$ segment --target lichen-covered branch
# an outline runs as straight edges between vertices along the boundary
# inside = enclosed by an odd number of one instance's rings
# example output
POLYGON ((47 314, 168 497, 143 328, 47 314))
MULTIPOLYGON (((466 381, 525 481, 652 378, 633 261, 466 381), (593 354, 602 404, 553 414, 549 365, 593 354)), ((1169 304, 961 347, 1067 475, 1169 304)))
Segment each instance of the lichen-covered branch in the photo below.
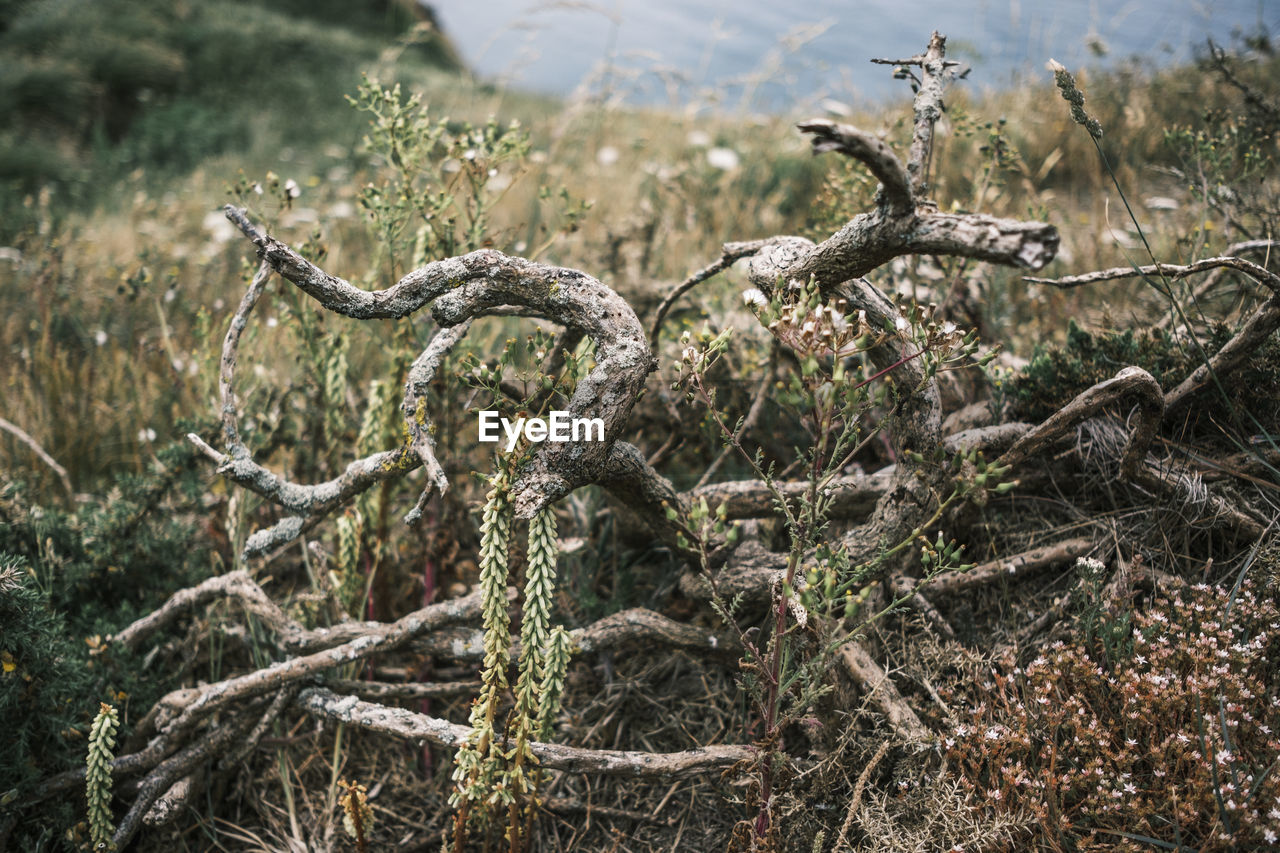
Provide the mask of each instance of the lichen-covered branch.
POLYGON ((394 650, 416 637, 440 627, 475 618, 479 615, 481 599, 478 590, 468 596, 423 608, 392 623, 364 623, 359 637, 307 655, 287 659, 247 674, 230 678, 195 690, 176 691, 170 694, 171 699, 158 717, 155 724, 160 733, 185 731, 201 719, 233 702, 276 690, 328 669, 365 658, 375 653, 394 650))
POLYGON ((883 196, 878 200, 891 214, 902 215, 910 212, 915 203, 910 176, 890 147, 878 138, 851 126, 822 119, 812 119, 796 125, 801 132, 811 134, 812 149, 815 154, 836 151, 852 157, 863 163, 880 183, 883 196))
POLYGON ((243 570, 209 578, 196 586, 176 592, 158 609, 132 623, 112 637, 113 642, 129 650, 136 650, 143 640, 172 623, 185 613, 219 598, 233 598, 239 600, 247 610, 262 620, 268 629, 278 634, 284 641, 295 640, 304 633, 302 628, 285 614, 243 570))
POLYGON ((408 444, 425 468, 429 483, 406 521, 413 522, 421 515, 421 511, 434 487, 442 496, 448 489, 448 480, 434 453, 435 444, 427 411, 426 392, 443 358, 466 334, 472 321, 468 320, 440 331, 432 340, 424 351, 411 365, 406 378, 402 410, 409 437, 408 444))
POLYGON ((738 640, 727 635, 720 635, 695 626, 677 622, 645 608, 633 608, 610 615, 573 634, 574 642, 582 652, 588 653, 638 644, 650 647, 654 645, 717 656, 724 655, 736 656, 741 653, 738 640))
MULTIPOLYGON (((675 780, 721 772, 754 756, 753 747, 738 745, 714 745, 673 753, 654 753, 613 750, 596 750, 536 742, 529 745, 542 768, 578 773, 675 780)), ((321 687, 302 691, 295 702, 296 706, 315 716, 349 724, 361 729, 388 735, 419 744, 429 742, 454 749, 465 743, 472 730, 468 727, 406 710, 361 701, 353 696, 343 697, 321 687)))
POLYGON ((358 319, 401 318, 431 303, 433 316, 444 326, 456 326, 471 318, 511 306, 527 309, 529 313, 587 334, 596 344, 595 367, 579 381, 567 409, 574 418, 601 418, 604 423, 604 442, 545 442, 518 476, 511 495, 517 517, 527 518, 579 486, 595 482, 648 374, 656 366, 639 322, 630 306, 612 290, 581 271, 540 264, 486 249, 431 263, 404 276, 397 284, 383 291, 364 291, 317 268, 286 245, 258 231, 240 210, 227 206, 227 216, 254 242, 261 257, 276 271, 333 312, 358 319))
POLYGON ((1098 414, 1104 409, 1127 398, 1132 399, 1137 407, 1137 418, 1120 462, 1121 477, 1132 480, 1138 476, 1140 466, 1157 432, 1164 410, 1164 397, 1159 385, 1149 373, 1137 367, 1126 367, 1111 379, 1098 383, 1080 394, 1048 419, 1025 434, 998 459, 997 466, 1018 465, 1028 458, 1039 453, 1058 440, 1079 423, 1098 414))
MULTIPOLYGON (((727 519, 761 518, 781 514, 775 503, 774 494, 765 484, 757 480, 725 481, 695 488, 684 496, 691 501, 705 499, 712 508, 724 505, 727 519)), ((871 474, 834 477, 826 486, 828 517, 839 519, 864 519, 872 513, 878 501, 888 489, 893 476, 893 466, 888 466, 871 474)), ((805 481, 783 481, 775 484, 775 488, 787 499, 800 499, 810 485, 805 481)))

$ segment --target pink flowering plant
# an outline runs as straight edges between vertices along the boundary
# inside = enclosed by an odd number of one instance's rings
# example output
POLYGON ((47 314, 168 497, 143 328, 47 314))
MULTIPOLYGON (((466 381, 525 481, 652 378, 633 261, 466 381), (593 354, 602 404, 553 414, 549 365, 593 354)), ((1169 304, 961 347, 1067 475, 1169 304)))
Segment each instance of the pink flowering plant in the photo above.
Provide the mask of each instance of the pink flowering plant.
POLYGON ((951 692, 954 708, 967 707, 967 717, 944 742, 947 758, 956 764, 977 808, 1033 816, 1039 848, 1059 850, 1273 850, 1280 835, 1280 616, 1273 595, 1262 595, 1246 581, 1233 594, 1205 584, 1159 590, 1144 610, 1129 613, 1131 652, 1115 656, 1116 645, 1088 641, 1054 642, 1021 667, 1012 652, 999 659, 982 680, 951 692))

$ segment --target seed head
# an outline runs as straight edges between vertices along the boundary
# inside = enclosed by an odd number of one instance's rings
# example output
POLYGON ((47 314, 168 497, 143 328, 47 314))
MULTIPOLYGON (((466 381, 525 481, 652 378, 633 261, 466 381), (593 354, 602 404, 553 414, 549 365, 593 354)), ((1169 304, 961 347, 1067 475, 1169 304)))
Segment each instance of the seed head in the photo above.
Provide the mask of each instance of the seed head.
POLYGON ((1069 104, 1072 118, 1076 123, 1084 127, 1095 140, 1100 140, 1103 135, 1103 130, 1099 121, 1084 109, 1084 96, 1074 78, 1063 65, 1054 60, 1050 59, 1046 66, 1054 73, 1055 82, 1063 97, 1069 104))

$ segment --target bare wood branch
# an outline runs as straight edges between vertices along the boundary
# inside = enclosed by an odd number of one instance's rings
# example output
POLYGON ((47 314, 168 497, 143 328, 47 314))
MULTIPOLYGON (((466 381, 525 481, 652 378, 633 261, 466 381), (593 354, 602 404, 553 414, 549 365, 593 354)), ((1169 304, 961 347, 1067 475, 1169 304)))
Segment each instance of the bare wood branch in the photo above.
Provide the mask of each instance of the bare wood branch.
POLYGON ((380 700, 414 700, 476 694, 483 683, 479 681, 452 682, 446 683, 392 683, 354 680, 329 680, 324 686, 336 693, 344 695, 355 695, 365 699, 380 700))
POLYGON ((1175 388, 1165 395, 1166 410, 1171 411, 1184 405, 1195 393, 1209 385, 1215 376, 1220 380, 1247 360, 1280 325, 1280 289, 1255 310, 1227 343, 1205 363, 1199 366, 1175 388))
POLYGON ((859 686, 884 714, 889 725, 900 737, 910 742, 918 742, 930 738, 930 732, 923 724, 886 673, 859 642, 852 641, 841 646, 838 653, 842 663, 859 686))
MULTIPOLYGON (((670 648, 721 656, 737 656, 741 651, 736 638, 672 620, 646 608, 633 608, 610 615, 573 632, 573 639, 580 653, 598 653, 627 647, 670 648)), ((484 633, 481 629, 455 629, 437 631, 414 642, 413 648, 416 652, 450 660, 472 662, 482 660, 485 654, 484 633)), ((509 653, 512 660, 520 657, 519 643, 512 643, 509 653)), ((364 695, 364 691, 353 687, 345 692, 364 695)))
MULTIPOLYGON (((154 767, 174 750, 173 738, 161 736, 151 740, 146 747, 136 752, 115 758, 110 765, 112 779, 118 779, 128 775, 147 771, 154 767)), ((65 791, 83 787, 87 770, 82 766, 47 778, 36 784, 31 793, 26 799, 24 805, 29 806, 41 802, 65 791)))
POLYGON ((1164 397, 1159 385, 1150 374, 1138 367, 1126 367, 1111 379, 1105 380, 1084 391, 1048 419, 1025 434, 999 458, 997 465, 1017 465, 1060 439, 1077 424, 1126 398, 1133 398, 1138 403, 1138 420, 1132 431, 1121 460, 1121 476, 1131 480, 1138 476, 1140 465, 1155 436, 1164 411, 1164 397))
POLYGON ((918 588, 922 582, 917 578, 905 575, 898 575, 892 579, 890 586, 894 599, 906 599, 906 603, 920 614, 931 627, 947 640, 956 640, 955 631, 933 604, 918 588))
POLYGON ((467 320, 457 325, 440 331, 410 367, 405 384, 402 412, 409 436, 408 444, 426 469, 429 484, 423 491, 417 503, 404 521, 411 523, 419 518, 433 487, 442 495, 448 490, 449 484, 444 471, 434 454, 435 443, 426 409, 426 392, 445 355, 467 334, 472 321, 467 320))
POLYGON ((658 540, 685 561, 696 561, 696 554, 690 543, 693 538, 684 523, 688 513, 688 502, 666 478, 656 472, 637 448, 627 442, 617 441, 614 445, 600 473, 600 483, 610 494, 638 516, 658 540))
POLYGON ((143 820, 155 802, 176 783, 185 777, 197 766, 215 757, 238 739, 247 734, 256 720, 256 715, 247 712, 233 721, 214 727, 208 736, 196 739, 181 751, 157 765, 140 784, 131 807, 119 824, 112 840, 117 850, 127 846, 141 827, 143 820))
POLYGON ((1099 383, 1083 392, 1042 423, 1026 433, 996 461, 998 465, 1018 465, 1062 438, 1078 424, 1127 398, 1136 402, 1136 417, 1119 462, 1120 477, 1168 501, 1193 506, 1209 524, 1224 524, 1245 538, 1256 539, 1262 535, 1263 529, 1261 522, 1226 498, 1208 491, 1196 479, 1178 475, 1146 461, 1147 452, 1155 437, 1164 414, 1164 396, 1158 384, 1150 374, 1138 367, 1125 367, 1113 378, 1099 383))
MULTIPOLYGON (((1239 256, 1246 253, 1262 252, 1269 256, 1271 249, 1280 247, 1280 241, 1267 239, 1241 241, 1230 245, 1223 251, 1223 256, 1239 256)), ((1225 274, 1230 268, 1220 267, 1209 272, 1200 283, 1195 286, 1191 293, 1190 301, 1193 305, 1203 299, 1216 288, 1225 274)), ((1154 326, 1159 329, 1166 329, 1176 321, 1182 319, 1178 311, 1171 308, 1154 326)))
MULTIPOLYGON (((768 551, 756 541, 744 541, 733 551, 724 567, 715 572, 715 589, 724 600, 729 601, 740 595, 748 600, 756 602, 769 599, 775 586, 785 575, 785 556, 768 551)), ((706 600, 712 597, 712 587, 704 573, 687 572, 679 579, 679 589, 687 597, 699 600, 706 600)))
POLYGON ((234 381, 240 340, 250 315, 260 298, 270 274, 270 267, 266 262, 262 262, 240 302, 225 335, 220 361, 220 374, 219 378, 223 442, 233 455, 247 454, 241 441, 238 429, 238 409, 234 392, 234 381))
POLYGON ((1102 270, 1074 276, 1068 276, 1054 279, 1033 277, 1023 277, 1028 282, 1055 286, 1061 288, 1071 288, 1094 283, 1138 277, 1161 276, 1176 280, 1198 273, 1221 268, 1233 269, 1246 274, 1275 292, 1280 292, 1280 276, 1260 265, 1239 257, 1212 257, 1186 265, 1154 264, 1137 267, 1121 267, 1102 270))
POLYGON ((4 430, 25 445, 48 467, 57 475, 68 496, 74 496, 74 491, 67 470, 62 466, 37 442, 27 433, 7 419, 0 417, 0 430, 4 430))
MULTIPOLYGON (((170 695, 173 708, 162 712, 155 724, 161 733, 180 732, 190 728, 201 719, 235 701, 277 690, 328 669, 398 648, 418 636, 443 626, 474 618, 480 614, 481 593, 477 590, 466 597, 428 606, 391 623, 364 623, 360 628, 362 633, 354 639, 309 655, 284 660, 247 674, 231 678, 194 690, 176 691, 170 695)), ((318 629, 314 634, 330 635, 326 629, 318 629)))
POLYGON ((1066 563, 1073 563, 1078 558, 1087 555, 1096 549, 1097 545, 1093 540, 1085 538, 1074 538, 1020 553, 1010 557, 983 563, 964 573, 945 573, 928 584, 928 592, 933 595, 947 595, 996 581, 1001 578, 1021 578, 1034 571, 1066 563))
MULTIPOLYGON (((163 826, 173 821, 190 802, 203 790, 205 775, 197 770, 181 778, 159 797, 144 814, 142 822, 151 827, 163 826)), ((253 728, 239 740, 231 750, 218 762, 220 768, 235 767, 255 749, 261 738, 296 694, 297 690, 292 688, 279 691, 253 728)))
POLYGON ((637 644, 656 645, 675 649, 736 657, 741 651, 737 639, 727 634, 721 635, 690 625, 677 622, 645 608, 632 608, 611 615, 574 634, 574 643, 585 653, 637 644))
MULTIPOLYGON (((594 750, 536 742, 529 745, 540 767, 574 773, 674 780, 721 772, 755 756, 755 748, 739 745, 714 745, 673 753, 654 753, 612 750, 594 750)), ((312 688, 302 692, 295 703, 299 708, 315 716, 349 724, 357 728, 388 735, 420 744, 428 742, 455 749, 465 742, 471 731, 468 727, 398 708, 393 708, 361 701, 352 696, 343 697, 324 689, 312 688)))
POLYGON ((913 102, 914 125, 912 142, 907 167, 913 183, 915 197, 922 199, 926 197, 929 189, 928 181, 933 150, 934 125, 941 116, 943 107, 943 86, 946 76, 945 48, 946 38, 936 31, 932 34, 928 47, 919 64, 922 72, 921 84, 913 102))
POLYGON ((176 592, 158 609, 130 624, 112 637, 111 641, 133 651, 144 639, 175 621, 186 612, 220 598, 235 598, 283 639, 298 638, 304 630, 280 609, 244 571, 235 571, 224 575, 212 577, 193 587, 176 592))
POLYGON ((724 244, 720 258, 702 269, 692 274, 668 294, 657 307, 650 327, 649 342, 650 348, 656 351, 662 325, 672 306, 685 294, 697 286, 732 266, 737 260, 754 254, 772 241, 768 239, 724 244))
POLYGON ((910 212, 915 205, 910 176, 891 149, 879 138, 851 126, 823 119, 813 119, 797 124, 800 131, 812 135, 812 149, 814 154, 835 151, 851 156, 864 164, 881 184, 882 197, 877 200, 892 215, 902 215, 910 212))
MULTIPOLYGON (((727 519, 761 518, 779 514, 771 491, 759 480, 728 481, 700 486, 685 494, 687 501, 706 500, 709 506, 714 507, 725 504, 727 519)), ((867 517, 875 508, 877 502, 890 487, 894 472, 892 465, 870 474, 835 477, 827 486, 829 517, 842 519, 867 517)), ((799 499, 809 487, 804 481, 786 481, 775 485, 785 497, 799 499)))

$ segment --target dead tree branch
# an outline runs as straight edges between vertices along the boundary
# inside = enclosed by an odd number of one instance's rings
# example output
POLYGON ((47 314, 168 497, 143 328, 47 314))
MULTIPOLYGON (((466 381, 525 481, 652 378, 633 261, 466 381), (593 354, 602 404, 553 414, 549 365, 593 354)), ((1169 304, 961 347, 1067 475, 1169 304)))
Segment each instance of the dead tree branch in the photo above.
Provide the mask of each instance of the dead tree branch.
POLYGON ((0 417, 0 430, 7 432, 27 447, 51 470, 57 475, 61 484, 69 497, 74 496, 74 491, 67 470, 61 465, 37 442, 26 432, 5 418, 0 417))
MULTIPOLYGON (((565 772, 676 780, 725 771, 735 764, 752 759, 755 751, 752 747, 739 745, 714 745, 673 753, 654 753, 587 749, 537 742, 529 745, 540 766, 565 772)), ((314 716, 348 724, 357 728, 389 735, 421 745, 428 742, 455 749, 467 740, 471 728, 410 711, 364 702, 353 696, 343 697, 323 688, 311 688, 300 693, 294 705, 314 716)))
POLYGON ((1178 280, 1194 274, 1221 268, 1233 269, 1246 274, 1275 292, 1280 292, 1280 276, 1260 265, 1239 257, 1212 257, 1184 265, 1156 264, 1134 267, 1118 267, 1072 276, 1056 278, 1023 277, 1028 282, 1055 286, 1061 288, 1071 288, 1100 282, 1139 277, 1159 276, 1178 280))
MULTIPOLYGON (((596 343, 596 367, 579 381, 568 407, 574 417, 603 419, 605 441, 585 443, 546 443, 518 476, 512 495, 518 516, 527 517, 575 488, 596 481, 654 363, 638 320, 625 300, 593 278, 578 271, 539 264, 487 250, 432 263, 410 273, 386 291, 366 292, 322 271, 284 244, 260 232, 241 211, 228 205, 226 215, 255 245, 265 264, 332 311, 356 319, 403 318, 431 303, 434 317, 445 327, 456 327, 476 316, 512 310, 553 321, 591 337, 596 343)), ((234 429, 235 402, 230 390, 240 332, 262 289, 265 273, 261 269, 238 311, 224 346, 224 432, 231 454, 225 457, 193 438, 200 447, 220 462, 220 470, 228 477, 298 515, 250 539, 253 553, 260 553, 295 536, 316 519, 378 481, 401 475, 425 462, 437 488, 443 476, 431 449, 425 426, 417 424, 422 406, 420 391, 442 354, 462 333, 448 334, 421 356, 406 391, 405 415, 419 426, 408 445, 352 463, 339 479, 310 488, 286 483, 248 459, 234 429)))

